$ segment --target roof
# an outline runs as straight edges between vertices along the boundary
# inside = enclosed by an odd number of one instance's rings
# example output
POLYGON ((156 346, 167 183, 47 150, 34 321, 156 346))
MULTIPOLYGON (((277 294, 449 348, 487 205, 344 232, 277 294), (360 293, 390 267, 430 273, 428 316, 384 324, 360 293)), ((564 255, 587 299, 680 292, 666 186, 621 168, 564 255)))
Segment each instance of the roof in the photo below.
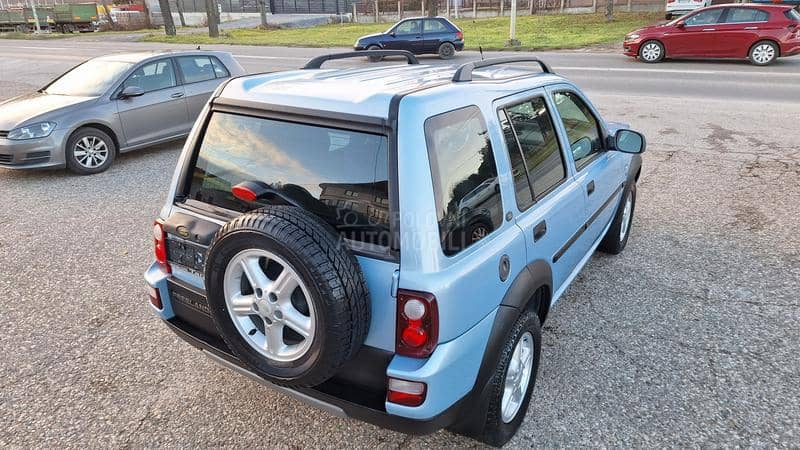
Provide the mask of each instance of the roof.
POLYGON ((156 57, 168 55, 179 56, 177 55, 209 54, 220 53, 215 51, 195 50, 180 51, 168 50, 157 50, 151 51, 125 53, 118 53, 97 57, 96 60, 133 63, 137 63, 156 57))
POLYGON ((395 95, 416 92, 413 96, 420 97, 436 94, 457 95, 469 100, 470 96, 483 95, 490 89, 495 99, 525 89, 530 89, 564 80, 559 76, 519 67, 495 66, 474 70, 474 81, 456 83, 451 81, 458 66, 435 66, 418 64, 412 65, 399 64, 388 66, 377 66, 342 69, 325 69, 303 70, 250 75, 232 79, 219 94, 221 98, 241 102, 288 106, 337 113, 383 118, 388 118, 390 102, 395 95))

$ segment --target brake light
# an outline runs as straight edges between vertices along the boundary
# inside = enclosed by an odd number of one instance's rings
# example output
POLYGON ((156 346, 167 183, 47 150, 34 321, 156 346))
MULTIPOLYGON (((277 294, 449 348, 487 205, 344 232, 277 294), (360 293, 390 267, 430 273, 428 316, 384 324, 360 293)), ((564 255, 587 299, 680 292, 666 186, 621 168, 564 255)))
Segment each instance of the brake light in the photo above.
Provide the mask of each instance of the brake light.
POLYGON ((673 3, 675 3, 676 0, 667 0, 667 2, 668 4, 673 3))
POLYGON ((231 192, 234 197, 240 200, 247 202, 252 202, 256 200, 258 196, 256 192, 248 186, 243 186, 244 182, 242 184, 232 187, 231 192))
POLYGON ((456 39, 459 40, 463 40, 463 32, 459 31, 457 32, 456 33, 456 39))
POLYGON ((153 228, 153 232, 156 261, 161 264, 168 273, 172 272, 167 260, 166 239, 166 235, 163 229, 163 223, 160 221, 155 221, 153 228))
POLYGON ((418 358, 426 358, 432 353, 438 342, 438 309, 435 297, 429 293, 419 292, 399 289, 397 297, 396 353, 400 355, 418 358))
POLYGON ((424 401, 426 397, 426 384, 419 382, 410 381, 393 378, 388 378, 387 400, 388 402, 412 407, 421 405, 424 401))

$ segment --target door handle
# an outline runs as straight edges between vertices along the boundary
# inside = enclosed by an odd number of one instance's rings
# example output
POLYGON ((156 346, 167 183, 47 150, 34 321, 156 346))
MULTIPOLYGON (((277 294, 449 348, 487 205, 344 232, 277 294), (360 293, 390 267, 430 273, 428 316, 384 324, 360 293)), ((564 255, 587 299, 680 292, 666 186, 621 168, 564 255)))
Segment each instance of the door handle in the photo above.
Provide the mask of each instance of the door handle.
POLYGON ((587 195, 592 195, 595 190, 595 184, 593 180, 588 183, 586 188, 587 190, 587 195))
POLYGON ((754 26, 750 27, 745 27, 744 30, 758 30, 758 27, 754 26))
POLYGON ((533 236, 534 242, 536 242, 542 238, 546 233, 547 231, 547 227, 546 222, 547 221, 543 220, 540 222, 534 227, 533 232, 533 236))
POLYGON ((170 95, 171 98, 180 98, 184 96, 184 93, 180 92, 177 92, 170 95))
POLYGON ((707 29, 702 29, 703 32, 712 31, 716 31, 715 28, 705 28, 707 29))

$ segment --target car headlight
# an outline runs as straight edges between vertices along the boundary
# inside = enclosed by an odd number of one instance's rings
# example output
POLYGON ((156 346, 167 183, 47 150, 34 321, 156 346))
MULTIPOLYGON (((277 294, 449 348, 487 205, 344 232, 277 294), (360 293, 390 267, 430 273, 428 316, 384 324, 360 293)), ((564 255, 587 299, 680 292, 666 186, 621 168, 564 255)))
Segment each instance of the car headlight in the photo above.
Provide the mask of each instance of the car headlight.
POLYGON ((630 34, 626 36, 625 39, 627 41, 638 39, 641 36, 638 34, 630 34))
POLYGON ((354 44, 354 47, 357 47, 359 44, 360 40, 358 39, 357 39, 354 44))
POLYGON ((40 122, 34 124, 14 129, 9 132, 7 138, 10 140, 23 140, 46 137, 50 135, 57 125, 52 122, 40 122))

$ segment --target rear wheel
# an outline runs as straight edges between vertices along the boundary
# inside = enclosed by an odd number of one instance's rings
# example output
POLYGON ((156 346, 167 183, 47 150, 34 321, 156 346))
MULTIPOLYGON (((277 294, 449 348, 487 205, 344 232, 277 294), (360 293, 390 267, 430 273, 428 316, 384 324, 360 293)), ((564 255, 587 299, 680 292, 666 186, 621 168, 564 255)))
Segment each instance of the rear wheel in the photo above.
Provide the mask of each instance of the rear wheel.
POLYGON ((749 53, 749 59, 754 65, 763 66, 769 65, 777 59, 779 52, 777 45, 773 42, 769 41, 760 41, 753 45, 749 53))
MULTIPOLYGON (((368 59, 369 62, 378 62, 382 60, 384 58, 381 56, 369 56, 368 59)), ((375 50, 379 50, 381 49, 379 46, 375 45, 371 45, 367 47, 368 52, 369 51, 375 50)))
POLYGON ((659 41, 651 40, 652 41, 647 41, 642 44, 639 50, 639 58, 643 61, 647 63, 655 63, 659 62, 663 60, 665 56, 665 52, 664 47, 659 41))
POLYGON ((453 44, 449 42, 445 42, 440 45, 438 49, 438 54, 440 58, 445 60, 453 58, 455 54, 455 48, 453 44))
POLYGON ((82 175, 87 175, 99 173, 108 169, 112 164, 116 155, 116 147, 112 138, 106 133, 99 129, 90 127, 86 127, 78 130, 72 134, 68 140, 66 148, 66 163, 68 168, 75 173, 82 175))

